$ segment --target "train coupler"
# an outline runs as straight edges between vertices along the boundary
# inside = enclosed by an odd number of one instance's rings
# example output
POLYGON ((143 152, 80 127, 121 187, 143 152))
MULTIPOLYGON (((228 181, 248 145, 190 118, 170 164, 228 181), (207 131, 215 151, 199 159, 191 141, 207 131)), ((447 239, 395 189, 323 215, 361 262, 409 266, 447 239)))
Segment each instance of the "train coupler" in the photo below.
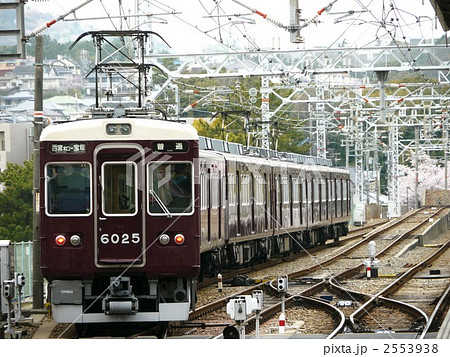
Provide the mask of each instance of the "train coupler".
POLYGON ((129 277, 124 277, 121 276, 117 277, 110 277, 109 293, 106 298, 102 299, 102 308, 105 314, 105 315, 118 314, 124 314, 133 315, 137 313, 138 309, 138 300, 132 292, 132 288, 129 277))

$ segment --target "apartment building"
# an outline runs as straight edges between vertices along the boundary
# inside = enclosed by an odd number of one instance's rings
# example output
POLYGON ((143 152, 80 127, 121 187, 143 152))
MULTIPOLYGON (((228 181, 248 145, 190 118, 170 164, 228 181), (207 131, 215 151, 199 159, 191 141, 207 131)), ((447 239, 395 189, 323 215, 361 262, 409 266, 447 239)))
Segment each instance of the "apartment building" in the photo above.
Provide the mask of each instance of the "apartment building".
POLYGON ((0 123, 0 171, 6 170, 6 162, 22 164, 26 160, 31 160, 33 148, 32 142, 33 130, 33 123, 29 122, 25 122, 23 123, 0 123))

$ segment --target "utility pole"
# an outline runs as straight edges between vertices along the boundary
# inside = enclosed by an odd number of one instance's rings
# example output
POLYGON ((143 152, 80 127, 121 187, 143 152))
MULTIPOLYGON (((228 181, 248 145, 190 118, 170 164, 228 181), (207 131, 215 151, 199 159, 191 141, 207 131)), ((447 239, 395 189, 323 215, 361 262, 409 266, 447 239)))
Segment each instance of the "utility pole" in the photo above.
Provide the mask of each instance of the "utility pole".
POLYGON ((36 36, 35 72, 35 91, 34 114, 34 153, 33 158, 34 162, 33 169, 33 309, 43 309, 43 279, 40 267, 41 263, 40 248, 40 221, 39 202, 40 166, 39 162, 40 156, 40 149, 39 140, 43 125, 43 40, 42 36, 36 36))
POLYGON ((415 127, 415 144, 416 148, 415 159, 415 209, 419 209, 418 196, 418 189, 419 171, 418 173, 419 165, 419 144, 420 130, 420 126, 418 123, 415 127))
MULTIPOLYGON (((379 71, 375 71, 377 78, 379 82, 380 90, 380 110, 379 121, 383 126, 386 122, 386 113, 385 86, 389 71, 383 70, 379 71)), ((375 128, 374 133, 375 137, 374 156, 374 165, 373 163, 375 174, 377 175, 376 180, 376 203, 379 204, 380 188, 380 180, 378 170, 379 172, 378 157, 378 138, 377 125, 375 122, 375 128)))
POLYGON ((41 36, 42 33, 53 25, 92 1, 93 0, 85 0, 84 2, 64 14, 35 30, 25 38, 28 39, 36 37, 35 60, 35 91, 34 114, 34 135, 33 139, 34 143, 33 168, 33 261, 33 309, 43 309, 43 277, 40 269, 41 261, 40 236, 40 222, 39 201, 40 193, 39 189, 40 183, 40 143, 39 141, 43 126, 43 39, 41 36))
POLYGON ((261 115, 262 119, 261 140, 261 148, 270 149, 270 113, 269 90, 269 80, 268 76, 261 76, 261 90, 260 88, 261 95, 261 115))
POLYGON ((317 157, 326 158, 327 154, 326 139, 326 118, 325 105, 323 101, 324 99, 324 88, 318 84, 316 91, 316 98, 315 111, 314 116, 316 120, 316 137, 317 157))
POLYGON ((449 189, 448 188, 448 143, 449 139, 448 130, 448 120, 447 116, 445 116, 443 126, 444 130, 443 135, 444 144, 443 142, 444 152, 444 176, 445 174, 444 180, 445 184, 444 185, 445 190, 449 189))

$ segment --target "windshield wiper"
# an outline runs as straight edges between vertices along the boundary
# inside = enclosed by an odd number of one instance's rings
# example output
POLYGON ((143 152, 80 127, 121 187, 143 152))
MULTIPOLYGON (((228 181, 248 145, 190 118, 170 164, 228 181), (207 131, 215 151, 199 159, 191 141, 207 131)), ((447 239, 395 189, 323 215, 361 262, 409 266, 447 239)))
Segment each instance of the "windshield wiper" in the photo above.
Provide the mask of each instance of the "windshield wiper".
POLYGON ((156 201, 158 204, 166 214, 168 218, 172 218, 172 215, 159 196, 151 189, 150 188, 150 193, 156 201))

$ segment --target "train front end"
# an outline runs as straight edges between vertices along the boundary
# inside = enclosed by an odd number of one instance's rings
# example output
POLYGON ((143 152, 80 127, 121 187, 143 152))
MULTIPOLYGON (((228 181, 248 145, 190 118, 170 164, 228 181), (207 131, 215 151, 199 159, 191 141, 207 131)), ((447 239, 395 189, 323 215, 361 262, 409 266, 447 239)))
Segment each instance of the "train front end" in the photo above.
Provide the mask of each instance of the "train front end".
POLYGON ((55 321, 80 324, 108 322, 158 322, 187 320, 190 309, 194 306, 196 281, 200 268, 200 237, 198 199, 199 189, 195 179, 197 175, 198 137, 195 129, 186 124, 172 121, 121 117, 84 120, 51 125, 44 129, 41 136, 40 153, 41 271, 49 283, 49 296, 55 321))

